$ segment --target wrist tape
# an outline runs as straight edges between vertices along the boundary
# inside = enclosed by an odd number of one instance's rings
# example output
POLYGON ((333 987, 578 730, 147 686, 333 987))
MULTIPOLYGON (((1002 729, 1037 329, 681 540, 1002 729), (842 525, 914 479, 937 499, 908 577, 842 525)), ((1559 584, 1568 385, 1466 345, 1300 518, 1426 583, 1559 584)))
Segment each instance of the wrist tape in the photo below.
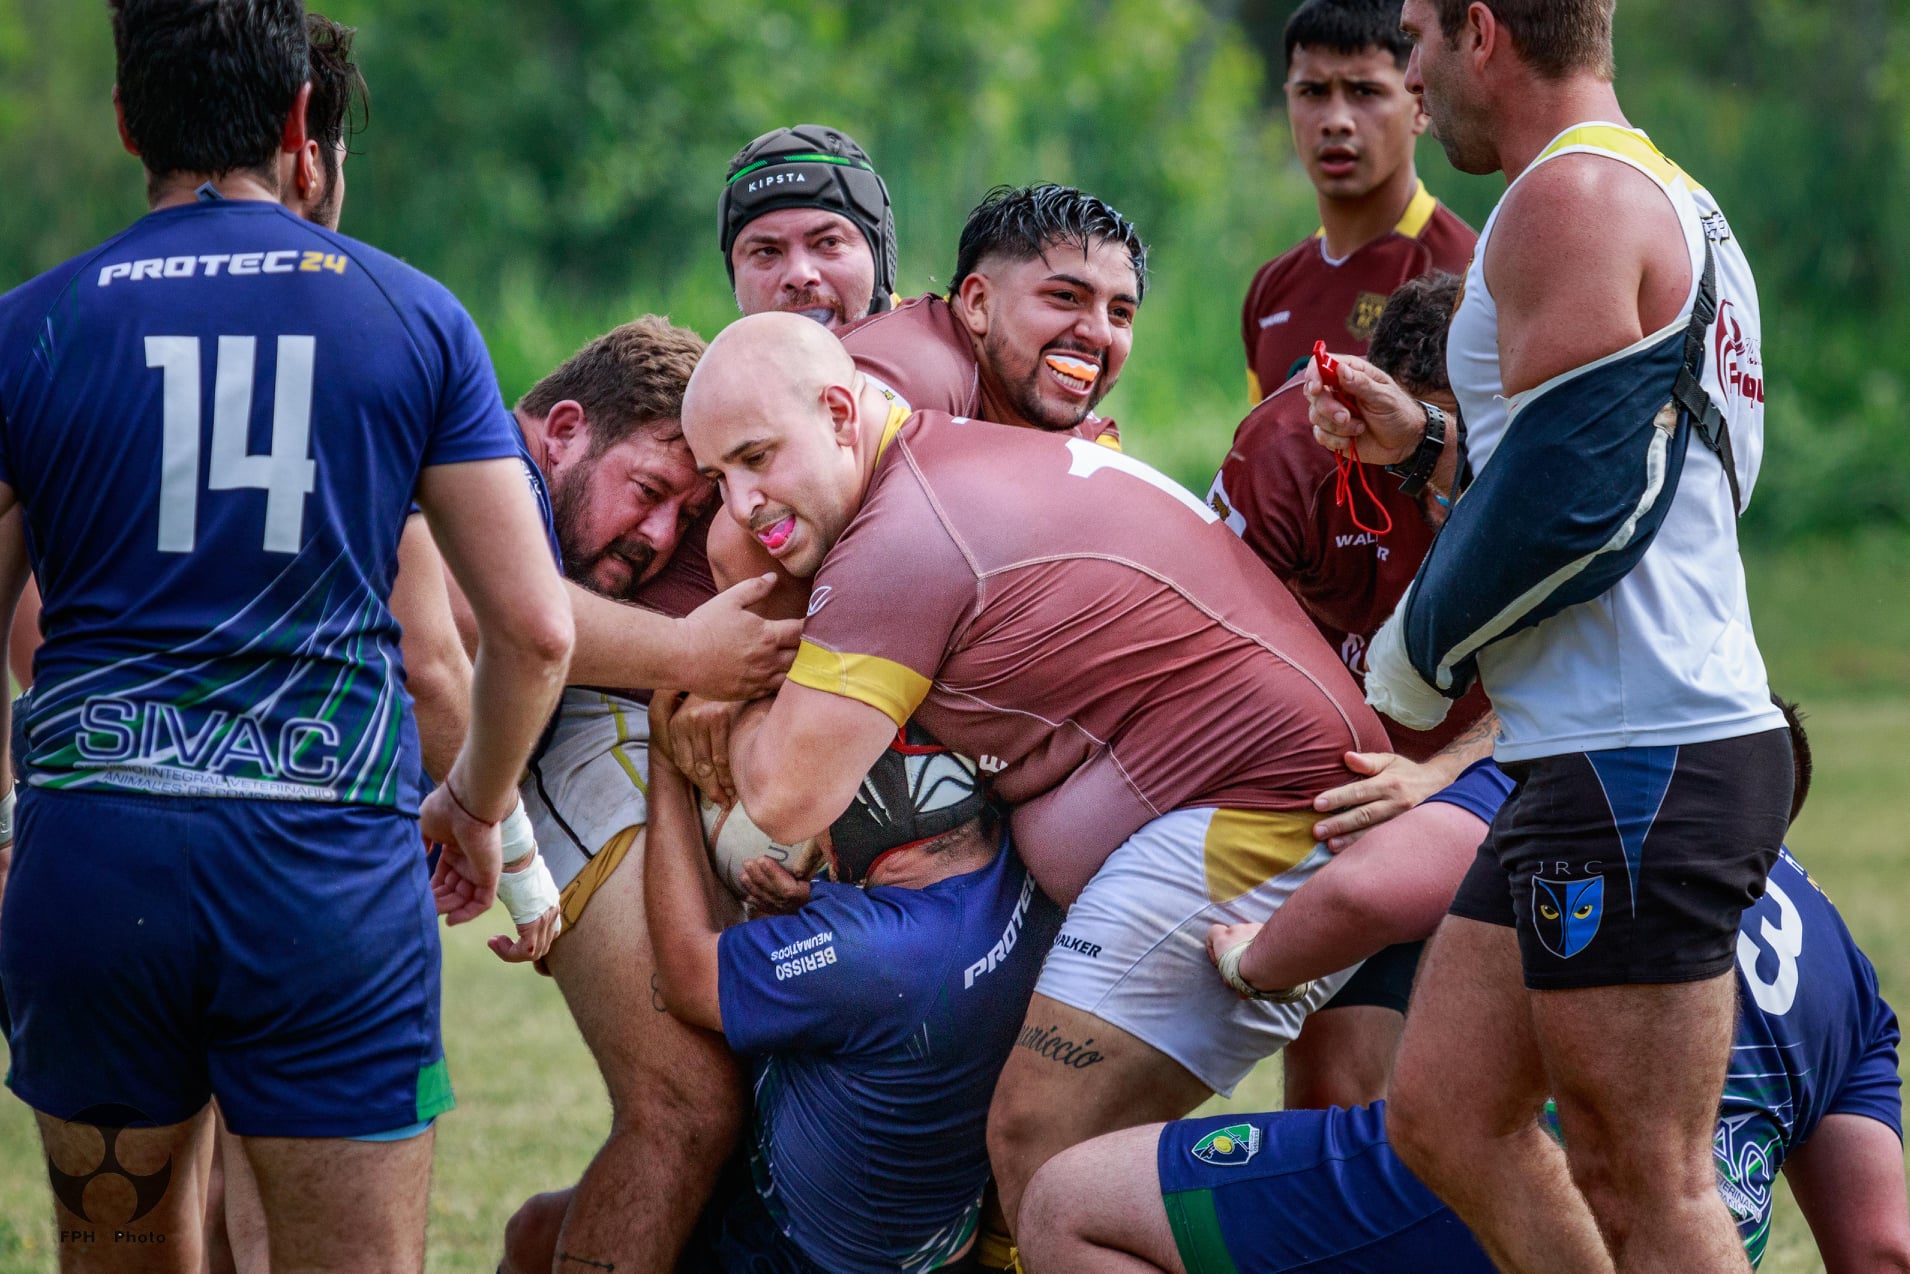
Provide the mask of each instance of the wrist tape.
POLYGON ((1222 952, 1217 962, 1220 975, 1232 989, 1246 998, 1281 1003, 1294 1003, 1304 998, 1312 990, 1314 983, 1310 980, 1291 988, 1271 990, 1262 990, 1247 982, 1241 974, 1239 966, 1246 951, 1252 944, 1252 938, 1240 942, 1222 952))
POLYGON ((520 800, 500 826, 504 862, 516 861, 528 852, 533 855, 529 864, 519 871, 503 873, 499 879, 496 895, 509 912, 515 924, 524 925, 535 921, 551 908, 559 904, 559 893, 547 865, 538 853, 532 826, 520 800))

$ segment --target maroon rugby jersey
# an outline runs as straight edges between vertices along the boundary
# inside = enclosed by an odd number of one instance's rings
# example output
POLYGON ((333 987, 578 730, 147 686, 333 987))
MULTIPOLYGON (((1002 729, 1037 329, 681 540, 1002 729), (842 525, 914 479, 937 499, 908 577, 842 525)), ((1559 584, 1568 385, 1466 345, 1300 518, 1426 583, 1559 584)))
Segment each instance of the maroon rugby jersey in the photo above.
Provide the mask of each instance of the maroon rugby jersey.
MULTIPOLYGON (((989 414, 983 407, 979 369, 970 334, 946 299, 929 293, 852 324, 842 331, 841 340, 860 370, 893 392, 909 410, 933 410, 960 417, 983 418, 989 414)), ((1091 414, 1071 431, 1075 435, 1119 449, 1119 432, 1114 421, 1091 414)))
POLYGON ((720 501, 685 529, 669 561, 657 575, 642 585, 631 599, 634 603, 675 618, 683 618, 717 594, 706 548, 708 535, 713 519, 721 513, 722 507, 720 501))
POLYGON ((1242 328, 1252 400, 1285 383, 1320 339, 1334 352, 1363 355, 1386 298, 1404 282, 1437 269, 1464 275, 1478 236, 1468 225, 1438 202, 1421 183, 1404 216, 1392 231, 1337 262, 1327 259, 1323 232, 1318 232, 1260 268, 1253 278, 1242 311, 1242 328))
MULTIPOLYGON (((1434 537, 1417 500, 1400 492, 1400 479, 1377 465, 1363 466, 1370 497, 1355 473, 1349 485, 1362 523, 1389 529, 1377 536, 1355 524, 1354 506, 1335 504, 1336 465, 1331 453, 1314 441, 1300 379, 1292 379, 1269 396, 1245 417, 1209 493, 1209 505, 1292 592, 1355 677, 1364 683, 1367 645, 1410 584, 1434 537)), ((1460 734, 1490 707, 1482 689, 1476 684, 1435 731, 1421 732, 1384 720, 1394 751, 1413 760, 1424 760, 1460 734)))
POLYGON ((1219 807, 1250 811, 1307 810, 1318 792, 1349 780, 1342 753, 1384 746, 1384 732, 1346 669, 1290 596, 1199 499, 1130 457, 1084 440, 918 411, 903 424, 879 459, 864 504, 818 570, 792 682, 874 705, 899 724, 912 717, 944 743, 978 761, 1011 806, 1016 845, 1045 891, 1062 903, 1071 901, 1112 850, 1148 820, 1182 807, 1219 807))

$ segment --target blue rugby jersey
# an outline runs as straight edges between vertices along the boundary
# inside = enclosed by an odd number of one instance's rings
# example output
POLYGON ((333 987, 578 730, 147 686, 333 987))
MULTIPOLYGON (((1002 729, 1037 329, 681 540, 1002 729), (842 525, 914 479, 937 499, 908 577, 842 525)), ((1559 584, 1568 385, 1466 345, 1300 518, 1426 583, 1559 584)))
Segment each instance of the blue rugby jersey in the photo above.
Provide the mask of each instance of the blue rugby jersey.
POLYGON ((988 1168, 984 1129, 994 1084, 1017 1036, 1046 951, 1059 928, 1061 911, 1041 893, 1004 836, 1001 851, 988 866, 917 889, 815 883, 810 902, 794 915, 756 918, 721 934, 718 985, 724 1034, 734 1049, 753 1055, 756 1112, 752 1159, 759 1191, 774 1222, 815 1264, 841 1274, 931 1270, 960 1254, 976 1229, 988 1168))
POLYGON ((1721 1193, 1737 1220, 1753 1263, 1760 1259, 1769 1236, 1773 1185, 1789 1151, 1806 1141, 1825 1115, 1842 1113, 1868 1116, 1902 1135, 1901 1088, 1897 1059, 1900 1032, 1895 1013, 1880 994, 1875 969, 1857 946, 1835 907, 1786 848, 1771 871, 1765 897, 1742 915, 1738 938, 1739 1019, 1714 1142, 1721 1193))
POLYGON ((35 691, 23 725, 31 783, 70 790, 102 787, 162 793, 361 803, 416 810, 417 743, 388 599, 399 539, 421 466, 519 456, 522 444, 474 324, 446 289, 387 255, 298 218, 275 203, 210 199, 150 214, 101 246, 0 298, 0 474, 25 504, 30 552, 45 600, 35 691))

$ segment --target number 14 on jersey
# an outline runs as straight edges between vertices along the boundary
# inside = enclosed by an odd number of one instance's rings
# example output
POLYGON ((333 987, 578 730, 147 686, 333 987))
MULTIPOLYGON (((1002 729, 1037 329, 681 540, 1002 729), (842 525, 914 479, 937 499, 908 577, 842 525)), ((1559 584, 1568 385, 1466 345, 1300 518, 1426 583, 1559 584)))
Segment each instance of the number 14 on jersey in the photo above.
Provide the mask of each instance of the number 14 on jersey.
MULTIPOLYGON (((209 490, 261 489, 267 493, 262 548, 268 552, 294 554, 300 550, 305 496, 315 488, 316 464, 308 454, 316 341, 311 335, 278 336, 270 450, 262 455, 248 451, 248 429, 252 408, 258 339, 250 336, 222 336, 217 339, 210 454, 206 485, 209 490)), ((157 336, 144 338, 147 367, 163 371, 163 433, 157 547, 161 552, 192 552, 196 541, 203 412, 200 337, 157 336)))

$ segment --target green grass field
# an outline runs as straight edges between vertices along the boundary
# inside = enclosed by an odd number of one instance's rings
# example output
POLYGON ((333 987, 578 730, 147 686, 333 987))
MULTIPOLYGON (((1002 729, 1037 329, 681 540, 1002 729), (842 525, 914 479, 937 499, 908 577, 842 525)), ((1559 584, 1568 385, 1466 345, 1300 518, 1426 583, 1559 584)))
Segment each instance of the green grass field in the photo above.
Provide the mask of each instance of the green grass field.
MULTIPOLYGON (((1910 609, 1901 602, 1901 543, 1880 541, 1799 550, 1751 563, 1754 602, 1775 685, 1805 700, 1817 756, 1816 790, 1790 843, 1835 900, 1879 969, 1886 994, 1910 1001, 1910 935, 1900 921, 1910 902, 1903 833, 1904 756, 1910 753, 1910 609)), ((482 947, 484 936, 508 928, 501 910, 481 922, 446 933, 445 1040, 460 1104, 440 1125, 431 1214, 430 1269, 475 1272, 495 1269, 503 1224, 522 1197, 574 1180, 608 1126, 608 1107, 600 1084, 553 985, 523 968, 502 966, 482 947)), ((20 1103, 0 1097, 0 1274, 54 1269, 48 1195, 31 1117, 20 1103)), ((1821 1269, 1806 1227, 1785 1196, 1763 1268, 1773 1274, 1804 1274, 1821 1269)), ((1263 1110, 1279 1103, 1279 1064, 1264 1063, 1229 1106, 1263 1110)))

